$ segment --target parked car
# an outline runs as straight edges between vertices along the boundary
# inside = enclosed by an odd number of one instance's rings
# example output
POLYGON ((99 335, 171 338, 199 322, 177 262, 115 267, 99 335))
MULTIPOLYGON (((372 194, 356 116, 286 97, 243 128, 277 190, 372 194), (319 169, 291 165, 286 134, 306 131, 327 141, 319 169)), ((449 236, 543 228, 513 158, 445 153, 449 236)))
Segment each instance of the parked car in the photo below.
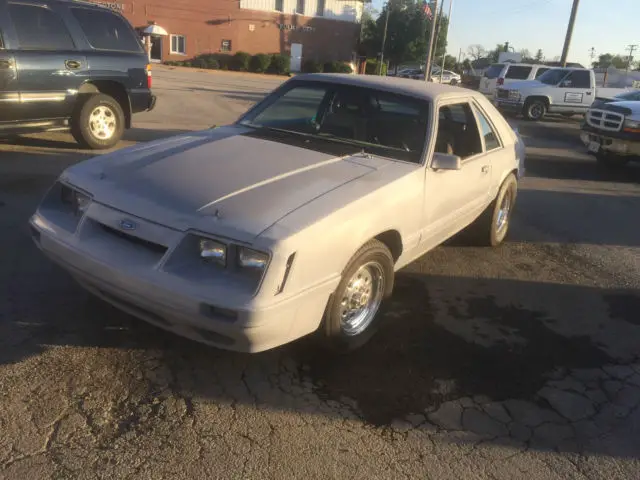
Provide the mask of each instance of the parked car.
POLYGON ((536 79, 551 68, 544 65, 538 64, 506 63, 497 63, 488 68, 480 82, 480 91, 484 94, 493 97, 498 87, 502 87, 516 81, 536 79))
POLYGON ((39 131, 70 130, 76 140, 84 147, 92 149, 107 149, 117 144, 126 128, 131 126, 133 114, 153 109, 156 99, 151 90, 151 71, 147 56, 136 33, 124 17, 104 7, 89 3, 60 0, 0 0, 0 135, 25 133, 39 131))
POLYGON ((595 76, 592 70, 581 68, 552 68, 543 74, 536 80, 521 81, 512 83, 508 87, 498 88, 495 99, 496 106, 502 111, 517 114, 523 114, 526 119, 536 121, 543 119, 547 113, 556 113, 568 116, 579 114, 585 114, 597 96, 613 96, 629 91, 624 89, 596 87, 595 76))
POLYGON ((324 74, 294 76, 252 108, 234 124, 139 145, 81 162, 65 170, 44 198, 30 222, 34 240, 44 253, 71 273, 85 288, 117 307, 155 325, 206 344, 237 351, 254 352, 270 349, 316 331, 337 350, 351 350, 364 344, 377 329, 380 306, 393 290, 395 272, 462 230, 477 243, 497 247, 506 237, 516 199, 518 181, 524 169, 524 145, 516 132, 482 94, 461 88, 384 77, 324 74))
POLYGON ((439 83, 453 85, 457 85, 461 83, 461 76, 455 72, 444 70, 442 77, 442 83, 441 80, 440 72, 432 73, 431 81, 435 83, 439 83))
MULTIPOLYGON (((599 163, 608 167, 615 167, 623 165, 633 160, 640 161, 640 101, 636 100, 617 99, 610 102, 591 107, 585 116, 585 120, 582 126, 581 138, 590 153, 594 154, 599 163)), ((640 92, 630 92, 622 96, 637 98, 640 92)))

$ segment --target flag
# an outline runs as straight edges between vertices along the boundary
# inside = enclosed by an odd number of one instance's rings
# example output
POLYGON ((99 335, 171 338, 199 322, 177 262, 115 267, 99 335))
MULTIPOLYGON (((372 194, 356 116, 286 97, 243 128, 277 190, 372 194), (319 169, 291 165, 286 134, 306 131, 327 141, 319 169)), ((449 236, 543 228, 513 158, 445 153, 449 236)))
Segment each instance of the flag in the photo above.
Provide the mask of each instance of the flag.
POLYGON ((427 17, 430 21, 433 20, 433 14, 430 6, 428 2, 424 0, 423 5, 423 10, 427 17))

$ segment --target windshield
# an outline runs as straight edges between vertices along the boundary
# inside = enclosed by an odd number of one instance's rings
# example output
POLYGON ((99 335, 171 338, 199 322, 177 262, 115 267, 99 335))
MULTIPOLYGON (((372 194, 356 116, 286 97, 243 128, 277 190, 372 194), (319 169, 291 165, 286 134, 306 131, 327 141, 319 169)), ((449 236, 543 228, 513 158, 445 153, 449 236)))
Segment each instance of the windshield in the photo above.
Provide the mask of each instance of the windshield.
POLYGON ((301 145, 306 149, 323 150, 322 143, 330 142, 344 145, 345 154, 360 151, 399 160, 420 163, 427 133, 429 105, 427 101, 374 89, 324 82, 292 81, 273 93, 238 121, 242 125, 273 132, 274 139, 286 134, 305 138, 301 145))
POLYGON ((484 74, 485 78, 492 79, 498 78, 500 74, 504 67, 504 65, 502 64, 495 64, 497 65, 492 65, 484 74))
POLYGON ((566 76, 567 76, 570 70, 564 69, 551 69, 541 75, 537 80, 547 85, 556 85, 566 76))

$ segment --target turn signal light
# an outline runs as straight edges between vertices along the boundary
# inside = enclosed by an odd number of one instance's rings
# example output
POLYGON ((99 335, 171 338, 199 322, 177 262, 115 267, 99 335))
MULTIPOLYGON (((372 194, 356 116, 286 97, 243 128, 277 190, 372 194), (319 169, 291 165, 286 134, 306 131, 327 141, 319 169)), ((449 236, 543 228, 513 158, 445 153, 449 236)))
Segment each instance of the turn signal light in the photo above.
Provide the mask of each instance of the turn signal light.
POLYGON ((146 68, 147 78, 147 86, 150 90, 152 87, 152 77, 151 64, 147 64, 146 68))

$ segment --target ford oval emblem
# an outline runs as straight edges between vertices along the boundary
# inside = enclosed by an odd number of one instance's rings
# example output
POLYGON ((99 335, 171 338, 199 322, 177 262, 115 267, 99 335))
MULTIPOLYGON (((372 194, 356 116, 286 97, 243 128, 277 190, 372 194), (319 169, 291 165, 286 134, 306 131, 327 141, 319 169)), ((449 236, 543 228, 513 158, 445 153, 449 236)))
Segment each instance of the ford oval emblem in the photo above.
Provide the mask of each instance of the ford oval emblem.
POLYGON ((120 220, 119 225, 121 229, 129 231, 135 230, 137 228, 137 224, 136 223, 132 221, 127 219, 122 219, 124 220, 120 220))

